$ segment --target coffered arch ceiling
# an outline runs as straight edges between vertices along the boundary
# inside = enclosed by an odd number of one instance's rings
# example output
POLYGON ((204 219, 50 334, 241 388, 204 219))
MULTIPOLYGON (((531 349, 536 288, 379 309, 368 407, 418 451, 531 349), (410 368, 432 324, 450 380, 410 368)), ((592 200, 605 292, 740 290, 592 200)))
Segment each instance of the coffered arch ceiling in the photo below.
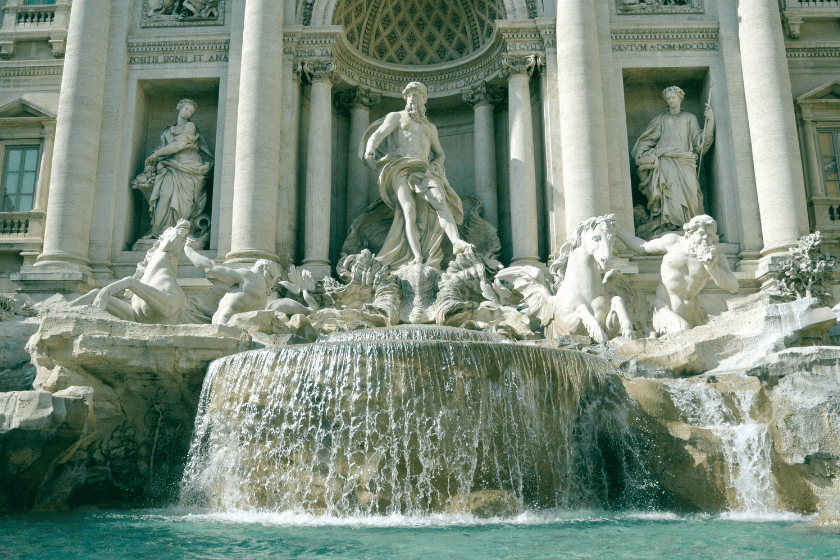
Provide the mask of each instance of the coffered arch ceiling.
POLYGON ((360 52, 376 60, 401 65, 429 65, 450 62, 464 57, 479 50, 492 37, 494 21, 508 18, 504 0, 336 0, 332 13, 331 25, 341 25, 349 43, 360 52))

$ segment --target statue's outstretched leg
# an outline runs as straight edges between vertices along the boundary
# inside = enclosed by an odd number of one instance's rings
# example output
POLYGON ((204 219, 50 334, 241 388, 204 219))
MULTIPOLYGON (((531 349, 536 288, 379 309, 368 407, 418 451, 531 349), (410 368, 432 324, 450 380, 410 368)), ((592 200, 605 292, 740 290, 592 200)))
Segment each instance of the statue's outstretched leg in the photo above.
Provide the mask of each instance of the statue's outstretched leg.
POLYGON ((606 322, 607 330, 612 333, 620 333, 621 337, 631 338, 635 338, 635 335, 632 321, 629 317, 623 298, 619 296, 614 296, 611 300, 611 307, 606 322))
POLYGON ((473 245, 461 239, 457 225, 450 209, 446 204, 438 187, 432 187, 425 192, 424 197, 430 204, 437 214, 440 224, 450 241, 453 247, 453 253, 457 255, 471 248, 474 249, 473 245))
POLYGON ((419 264, 423 264, 423 257, 421 249, 419 229, 417 225, 417 213, 416 204, 413 191, 409 187, 405 179, 401 177, 396 186, 396 193, 405 221, 405 231, 407 240, 410 248, 414 256, 414 263, 419 264))
POLYGON ((575 314, 580 321, 582 323, 588 334, 597 344, 605 344, 608 340, 607 334, 601 326, 597 319, 585 304, 581 304, 576 309, 575 314))
MULTIPOLYGON (((133 308, 129 302, 124 301, 110 295, 106 301, 104 310, 110 314, 122 320, 135 321, 136 319, 133 308)), ((74 300, 68 304, 72 307, 87 305, 95 305, 95 301, 101 290, 99 289, 94 289, 74 300)))

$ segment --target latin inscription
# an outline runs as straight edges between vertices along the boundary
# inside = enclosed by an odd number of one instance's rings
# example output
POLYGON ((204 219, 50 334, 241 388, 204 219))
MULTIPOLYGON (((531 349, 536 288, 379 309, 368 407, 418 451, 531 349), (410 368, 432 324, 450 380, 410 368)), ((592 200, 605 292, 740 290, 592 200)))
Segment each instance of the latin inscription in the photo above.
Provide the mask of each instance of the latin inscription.
POLYGON ((129 64, 170 64, 172 63, 187 64, 209 62, 228 62, 228 55, 224 53, 216 54, 190 54, 133 56, 129 57, 129 64))
MULTIPOLYGON (((407 77, 405 82, 395 82, 378 80, 362 75, 358 75, 354 72, 345 70, 343 73, 349 78, 356 81, 362 86, 372 88, 378 91, 400 93, 404 87, 406 82, 411 81, 407 77)), ((489 71, 469 76, 447 83, 436 84, 426 82, 427 88, 429 93, 448 91, 458 91, 463 88, 470 86, 485 80, 489 75, 496 73, 492 71, 489 71)))
POLYGON ((611 49, 615 52, 637 52, 676 51, 687 51, 714 50, 718 50, 718 44, 714 42, 700 42, 698 43, 659 43, 637 44, 614 44, 611 49))

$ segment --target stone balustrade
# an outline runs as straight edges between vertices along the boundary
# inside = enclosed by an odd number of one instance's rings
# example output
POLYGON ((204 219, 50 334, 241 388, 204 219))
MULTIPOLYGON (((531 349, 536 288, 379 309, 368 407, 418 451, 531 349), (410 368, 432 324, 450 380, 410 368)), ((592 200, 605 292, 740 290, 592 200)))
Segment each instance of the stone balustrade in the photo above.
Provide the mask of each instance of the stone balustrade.
POLYGON ((35 3, 30 0, 10 0, 3 9, 3 20, 0 29, 0 57, 7 58, 13 56, 16 43, 22 41, 34 41, 43 40, 50 43, 54 57, 60 57, 64 55, 67 33, 67 24, 69 20, 70 0, 62 0, 44 1, 35 3))
POLYGON ((836 18, 840 19, 840 0, 785 0, 782 4, 782 18, 784 25, 786 35, 788 39, 798 39, 801 34, 801 26, 808 20, 822 20, 830 18, 836 18))

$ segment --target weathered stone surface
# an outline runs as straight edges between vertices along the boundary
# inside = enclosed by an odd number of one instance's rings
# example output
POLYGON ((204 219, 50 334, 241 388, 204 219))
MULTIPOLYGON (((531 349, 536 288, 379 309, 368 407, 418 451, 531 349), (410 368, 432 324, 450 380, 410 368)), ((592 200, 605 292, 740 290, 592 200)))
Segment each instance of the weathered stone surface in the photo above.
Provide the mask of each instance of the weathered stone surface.
POLYGON ((818 307, 816 300, 809 298, 786 303, 765 293, 729 301, 729 311, 711 319, 708 324, 675 335, 621 342, 613 345, 614 351, 607 354, 621 369, 633 375, 652 376, 684 376, 708 372, 742 371, 760 363, 768 355, 794 345, 808 345, 825 341, 827 331, 837 320, 830 308, 818 307))
POLYGON ((149 325, 119 320, 91 307, 45 311, 39 328, 26 346, 37 369, 35 391, 0 393, 0 468, 15 475, 19 489, 0 489, 9 508, 46 510, 63 509, 82 501, 97 503, 151 503, 170 498, 183 467, 202 382, 210 361, 253 348, 252 338, 245 328, 214 325, 149 325))
POLYGON ((88 307, 80 311, 46 315, 37 333, 26 346, 38 368, 35 386, 47 391, 57 391, 73 385, 91 386, 95 393, 94 406, 98 418, 104 419, 125 414, 141 417, 143 412, 129 405, 132 400, 141 399, 145 411, 145 397, 162 385, 183 395, 194 408, 206 368, 212 360, 251 348, 251 337, 244 329, 217 325, 149 325, 118 320, 88 307))
POLYGON ((33 384, 36 374, 35 368, 26 361, 20 363, 13 368, 0 371, 0 393, 12 391, 27 391, 33 389, 33 384))
POLYGON ((13 368, 22 362, 28 362, 30 358, 25 348, 26 343, 33 334, 39 329, 40 321, 36 318, 13 317, 8 320, 0 322, 0 371, 7 369, 13 368))
POLYGON ((510 517, 524 511, 523 505, 512 496, 501 490, 489 490, 485 489, 470 493, 468 496, 458 495, 453 498, 449 510, 449 514, 468 513, 480 518, 503 517, 510 517))
POLYGON ((87 387, 73 387, 53 394, 43 391, 30 391, 0 393, 0 497, 0 512, 10 509, 23 509, 32 507, 40 488, 50 472, 57 457, 81 438, 95 430, 95 420, 92 410, 92 390, 87 387))

